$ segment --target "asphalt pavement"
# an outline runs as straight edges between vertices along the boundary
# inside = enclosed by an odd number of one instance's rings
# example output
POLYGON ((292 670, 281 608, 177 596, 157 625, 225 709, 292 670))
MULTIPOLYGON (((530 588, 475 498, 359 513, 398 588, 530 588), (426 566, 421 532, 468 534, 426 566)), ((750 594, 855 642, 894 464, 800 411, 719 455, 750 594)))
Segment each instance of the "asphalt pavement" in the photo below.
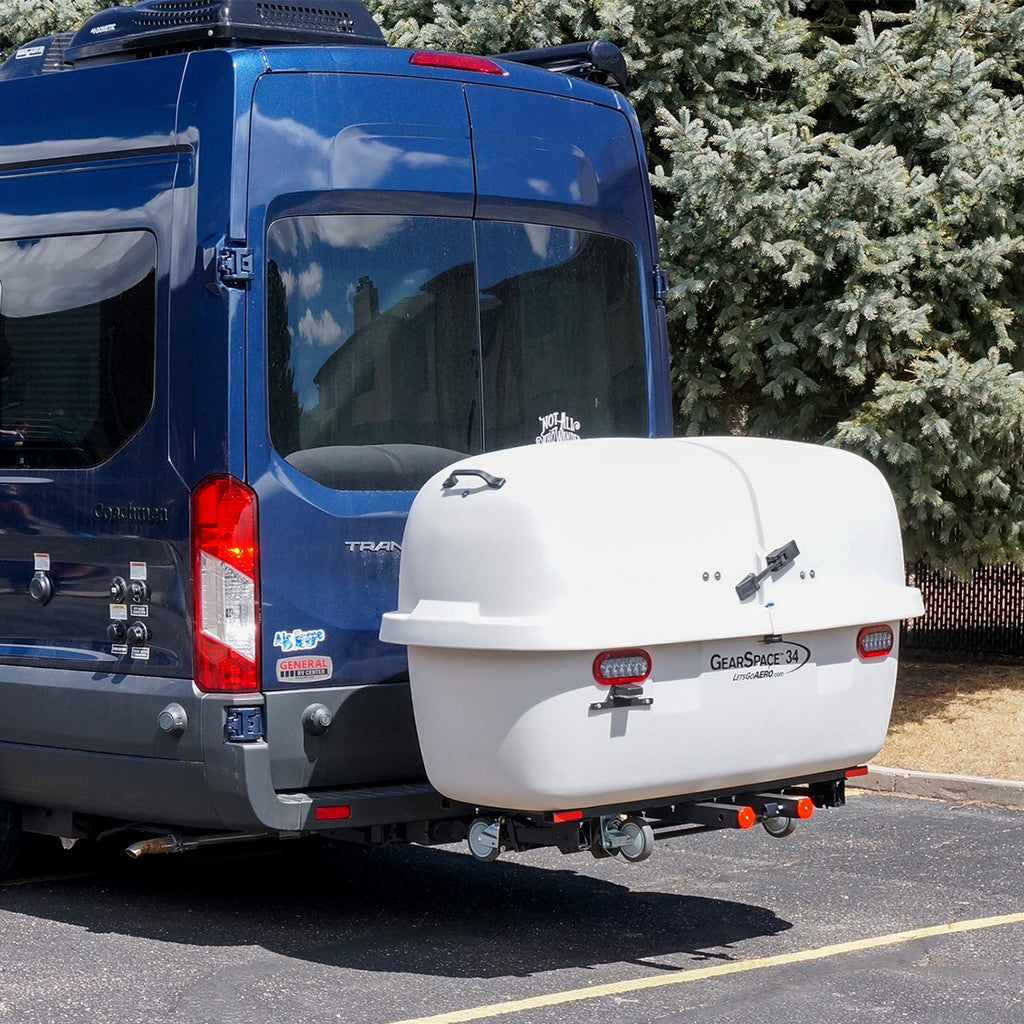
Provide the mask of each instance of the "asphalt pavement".
POLYGON ((248 1024, 471 1024, 588 1024, 608 1018, 622 1024, 984 1024, 1020 1024, 1024 994, 1024 811, 976 804, 859 792, 842 808, 817 812, 788 839, 772 839, 760 827, 663 841, 642 865, 541 851, 481 864, 459 847, 336 848, 297 841, 130 860, 118 849, 97 860, 78 847, 66 854, 50 848, 20 877, 0 886, 0 1019, 25 1024, 207 1024, 243 1020, 248 1024))

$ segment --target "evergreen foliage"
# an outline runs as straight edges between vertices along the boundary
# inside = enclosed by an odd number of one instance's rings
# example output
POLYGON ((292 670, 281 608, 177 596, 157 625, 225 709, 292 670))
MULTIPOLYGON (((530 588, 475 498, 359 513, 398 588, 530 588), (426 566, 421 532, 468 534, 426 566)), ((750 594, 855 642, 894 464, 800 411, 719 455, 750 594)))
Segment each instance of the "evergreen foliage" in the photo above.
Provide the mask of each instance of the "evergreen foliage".
MULTIPOLYGON (((744 432, 840 445, 866 454, 887 474, 903 517, 907 554, 965 574, 976 563, 1024 562, 1024 89, 1024 0, 889 0, 885 3, 806 0, 366 0, 394 44, 493 53, 603 36, 623 47, 633 79, 632 97, 648 140, 664 262, 672 283, 668 305, 680 433, 744 432)), ((0 0, 0 50, 75 23, 110 0, 0 0)))

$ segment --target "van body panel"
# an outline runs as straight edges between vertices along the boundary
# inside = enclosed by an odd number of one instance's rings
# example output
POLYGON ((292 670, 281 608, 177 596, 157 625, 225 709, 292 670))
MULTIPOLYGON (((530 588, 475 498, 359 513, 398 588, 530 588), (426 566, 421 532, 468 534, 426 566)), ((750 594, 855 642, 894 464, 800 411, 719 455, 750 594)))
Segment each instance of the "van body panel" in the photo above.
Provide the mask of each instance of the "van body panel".
POLYGON ((280 197, 317 195, 322 203, 344 204, 344 197, 323 195, 331 192, 373 194, 377 211, 387 212, 387 195, 394 192, 437 198, 443 213, 469 215, 472 211, 474 187, 467 112, 462 88, 459 83, 358 75, 311 73, 270 73, 259 78, 253 99, 250 147, 249 236, 253 240, 266 230, 264 209, 280 197), (411 82, 415 83, 416 102, 411 99, 411 82))
POLYGON ((103 156, 117 160, 178 145, 174 129, 179 87, 186 56, 171 56, 161 60, 82 70, 70 75, 57 74, 3 82, 4 101, 0 108, 0 168, 60 166, 85 158, 103 156), (116 116, 111 116, 111 104, 100 100, 100 96, 117 97, 116 116))
POLYGON ((78 660, 114 671, 189 677, 192 647, 187 618, 187 490, 167 464, 167 421, 164 374, 157 369, 169 360, 166 315, 172 246, 172 195, 178 182, 186 190, 194 188, 194 163, 190 152, 165 152, 55 163, 47 147, 39 145, 40 168, 0 176, 0 309, 6 320, 3 429, 16 432, 29 409, 40 443, 16 441, 0 450, 0 621, 0 660, 65 664, 78 660), (58 311, 110 295, 124 286, 106 282, 131 269, 118 267, 139 247, 152 253, 151 277, 131 287, 141 295, 138 313, 151 322, 146 343, 134 335, 136 313, 116 313, 128 300, 128 292, 104 305, 93 302, 67 314, 58 311), (153 644, 114 644, 106 633, 111 623, 144 620, 153 634, 153 644), (40 364, 31 352, 32 340, 57 331, 67 334, 59 351, 67 366, 40 364), (145 594, 133 601, 109 594, 113 579, 145 582, 145 594), (29 597, 28 580, 43 571, 54 591, 44 604, 29 597), (124 399, 116 390, 144 377, 153 383, 132 396, 126 424, 124 399), (10 255, 25 252, 24 265, 10 255))
POLYGON ((272 783, 275 791, 317 789, 355 782, 361 784, 423 777, 423 766, 413 716, 409 688, 406 682, 290 691, 267 692, 267 742, 274 749, 271 763, 272 783), (326 707, 334 720, 328 729, 320 734, 301 728, 304 714, 314 705, 326 707))
MULTIPOLYGON (((116 351, 118 365, 152 372, 147 411, 109 454, 88 450, 82 465, 0 452, 0 797, 30 809, 31 829, 54 832, 78 815, 191 829, 291 832, 331 829, 314 812, 326 800, 352 801, 352 822, 376 825, 453 813, 424 781, 403 649, 379 641, 381 615, 395 606, 405 517, 421 479, 502 436, 503 418, 493 410, 504 387, 491 316, 547 273, 550 288, 564 287, 573 258, 608 246, 624 264, 640 358, 624 375, 639 380, 639 410, 629 432, 671 432, 663 347, 649 276, 656 262, 653 224, 635 120, 627 105, 603 87, 534 68, 506 63, 501 77, 410 65, 409 51, 354 46, 215 49, 86 67, 0 82, 0 245, 142 232, 153 239, 152 348, 116 351), (424 297, 434 300, 441 347, 430 358, 431 387, 462 387, 463 400, 435 438, 375 438, 372 416, 347 451, 290 449, 272 431, 269 336, 281 328, 282 303, 298 296, 307 302, 288 330, 324 339, 320 363, 307 365, 300 403, 344 380, 360 353, 374 350, 377 307, 401 325, 385 342, 399 355, 420 336, 424 297), (193 681, 194 601, 189 518, 191 490, 212 474, 231 474, 254 489, 258 501, 261 693, 201 693, 193 681), (363 252, 377 281, 343 302, 363 309, 347 354, 328 318, 314 259, 338 228, 356 233, 345 257, 358 272, 363 252), (240 708, 257 716, 263 732, 242 743, 228 737, 226 718, 240 708), (407 256, 410 285, 390 295, 385 284, 388 261, 407 256), (219 270, 225 251, 251 261, 252 279, 231 280, 219 270), (150 632, 144 643, 112 641, 111 626, 139 622, 150 632), (287 250, 290 230, 307 245, 291 265, 271 269, 287 250), (331 727, 319 734, 303 722, 314 705, 327 709, 331 727), (146 585, 140 600, 112 595, 116 581, 146 585), (178 732, 159 724, 171 704, 188 723, 178 732), (29 592, 41 572, 53 591, 45 601, 29 592), (505 236, 521 248, 525 264, 502 251, 505 236)), ((400 381, 368 380, 361 404, 411 410, 422 353, 407 352, 412 370, 400 381)), ((0 315, 15 332, 24 294, 15 259, 0 274, 0 315)), ((554 414, 562 399, 534 384, 537 407, 512 417, 532 443, 540 412, 554 414)), ((532 380, 542 379, 545 362, 535 353, 532 380)), ((85 260, 81 288, 99 277, 85 260)))
POLYGON ((487 219, 542 220, 573 227, 578 226, 630 238, 639 249, 645 249, 649 211, 645 205, 644 167, 638 160, 630 122, 621 111, 574 99, 484 86, 468 86, 467 95, 473 129, 473 145, 477 179, 476 217, 487 219))

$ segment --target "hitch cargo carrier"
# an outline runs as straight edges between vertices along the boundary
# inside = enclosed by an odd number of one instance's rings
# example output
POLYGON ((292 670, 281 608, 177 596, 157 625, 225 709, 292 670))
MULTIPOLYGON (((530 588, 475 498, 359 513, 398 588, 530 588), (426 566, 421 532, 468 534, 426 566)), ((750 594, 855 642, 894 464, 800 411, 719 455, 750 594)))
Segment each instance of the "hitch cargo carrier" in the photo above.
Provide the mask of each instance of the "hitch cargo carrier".
POLYGON ((852 456, 751 441, 673 442, 664 295, 645 154, 620 51, 606 40, 487 57, 392 48, 361 4, 147 0, 94 14, 75 30, 26 43, 0 67, 0 824, 0 869, 7 868, 26 833, 76 840, 120 832, 133 856, 256 837, 320 836, 357 842, 466 842, 477 857, 542 845, 643 859, 654 837, 757 823, 780 835, 816 807, 841 805, 846 777, 878 749, 891 696, 897 620, 918 606, 898 583, 898 536, 879 481, 852 456), (855 502, 829 506, 808 483, 838 467, 865 486, 855 502))

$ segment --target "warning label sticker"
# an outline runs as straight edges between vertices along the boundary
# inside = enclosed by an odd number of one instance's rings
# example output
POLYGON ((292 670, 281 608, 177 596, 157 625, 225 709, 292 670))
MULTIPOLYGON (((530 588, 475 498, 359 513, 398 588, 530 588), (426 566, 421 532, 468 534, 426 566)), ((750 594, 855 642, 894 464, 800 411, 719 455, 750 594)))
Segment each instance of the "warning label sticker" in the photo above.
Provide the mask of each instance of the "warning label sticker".
POLYGON ((333 673, 332 661, 330 657, 311 655, 279 659, 276 664, 276 673, 278 682, 288 682, 303 683, 330 679, 333 673))

